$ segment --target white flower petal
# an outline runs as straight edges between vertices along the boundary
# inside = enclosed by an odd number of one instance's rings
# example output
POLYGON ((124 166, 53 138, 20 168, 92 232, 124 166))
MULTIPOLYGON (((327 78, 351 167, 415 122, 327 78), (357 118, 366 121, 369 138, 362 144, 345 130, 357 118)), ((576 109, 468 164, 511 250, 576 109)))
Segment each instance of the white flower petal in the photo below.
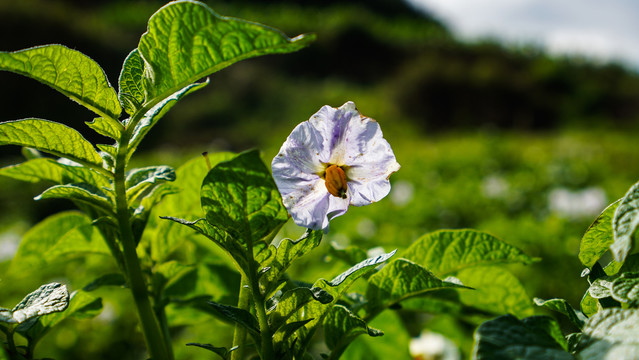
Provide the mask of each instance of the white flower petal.
POLYGON ((350 101, 338 108, 324 106, 307 121, 297 126, 289 136, 272 163, 273 175, 284 202, 296 224, 313 229, 327 229, 330 220, 345 213, 350 205, 361 206, 380 200, 390 192, 389 176, 400 167, 387 141, 383 139, 379 125, 375 121, 360 114, 354 103, 350 101), (346 199, 331 195, 326 188, 324 180, 320 177, 328 165, 338 165, 345 170, 348 183, 346 199))
POLYGON ((354 103, 349 101, 339 108, 335 108, 328 106, 324 106, 315 114, 309 120, 310 124, 323 136, 322 148, 319 154, 320 162, 333 164, 343 165, 343 159, 346 154, 346 132, 349 125, 353 118, 359 118, 360 116, 356 108, 354 103))
POLYGON ((292 181, 284 187, 280 187, 281 182, 276 182, 283 197, 283 202, 297 225, 316 230, 325 228, 328 224, 327 213, 330 205, 329 198, 331 196, 325 188, 324 181, 318 178, 318 181, 312 182, 296 182, 292 181))

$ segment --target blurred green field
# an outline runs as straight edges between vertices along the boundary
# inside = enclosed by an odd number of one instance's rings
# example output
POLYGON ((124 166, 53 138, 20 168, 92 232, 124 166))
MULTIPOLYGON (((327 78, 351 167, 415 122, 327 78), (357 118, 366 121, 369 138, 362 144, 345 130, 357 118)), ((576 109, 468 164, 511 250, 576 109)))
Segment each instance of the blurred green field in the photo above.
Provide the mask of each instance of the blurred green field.
MULTIPOLYGON (((606 205, 621 197, 639 176, 639 157, 631 134, 609 132, 521 133, 517 132, 473 133, 453 133, 431 137, 413 136, 393 129, 392 123, 381 123, 403 169, 392 176, 393 187, 390 195, 378 203, 363 208, 351 208, 347 214, 334 220, 319 249, 292 268, 291 277, 310 282, 322 277, 331 278, 350 266, 331 252, 331 244, 340 247, 354 245, 367 249, 381 246, 387 251, 404 248, 424 233, 445 228, 476 228, 490 233, 542 260, 532 266, 511 266, 530 297, 563 297, 577 306, 587 283, 578 277, 583 268, 577 259, 579 241, 586 228, 606 205)), ((129 295, 125 289, 98 290, 105 302, 105 311, 94 320, 68 321, 52 333, 40 347, 41 354, 58 358, 79 358, 83 352, 100 354, 105 360, 136 342, 138 354, 142 352, 140 334, 134 331, 136 317, 129 305, 129 295)), ((47 281, 64 281, 72 289, 81 288, 97 276, 115 270, 111 259, 94 256, 69 261, 15 277, 2 277, 3 305, 15 303, 26 293, 47 281)), ((29 223, 42 213, 33 209, 51 206, 45 202, 35 203, 31 199, 38 189, 4 178, 0 182, 4 206, 14 204, 12 209, 2 217, 0 241, 3 256, 0 273, 4 273, 9 263, 9 251, 29 223)), ((219 323, 207 314, 188 312, 175 314, 175 324, 186 325, 175 328, 175 345, 183 359, 198 359, 199 350, 182 346, 189 341, 204 341, 213 327, 222 334, 227 325, 219 323)), ((401 337, 417 336, 423 325, 447 333, 468 350, 473 325, 457 323, 446 317, 427 318, 408 321, 401 337)), ((151 153, 139 157, 136 161, 146 164, 166 163, 177 167, 202 150, 198 149, 151 153)), ((209 249, 198 254, 198 261, 217 266, 229 266, 214 249, 198 241, 183 246, 209 249)), ((266 162, 270 160, 287 134, 283 133, 264 146, 263 155, 266 162)), ((386 341, 397 341, 392 334, 386 338, 357 340, 353 353, 372 343, 380 346, 386 341)), ((290 222, 282 232, 281 236, 296 237, 303 231, 290 222)), ((394 314, 386 323, 380 317, 378 327, 399 326, 394 314)), ((229 293, 215 295, 230 300, 229 293)))

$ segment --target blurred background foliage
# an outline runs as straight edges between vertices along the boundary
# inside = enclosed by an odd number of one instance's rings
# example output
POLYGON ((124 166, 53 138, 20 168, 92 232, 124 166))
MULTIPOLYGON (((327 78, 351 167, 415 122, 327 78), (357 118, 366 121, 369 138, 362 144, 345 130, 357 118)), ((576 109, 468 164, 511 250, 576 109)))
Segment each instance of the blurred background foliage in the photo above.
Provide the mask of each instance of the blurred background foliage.
MULTIPOLYGON (((294 275, 310 283, 319 277, 331 278, 349 266, 330 251, 329 243, 345 246, 404 248, 423 234, 441 228, 475 228, 486 231, 543 260, 531 266, 512 267, 531 297, 564 297, 577 307, 587 282, 578 279, 582 268, 576 256, 581 236, 603 207, 621 197, 639 177, 639 157, 635 137, 639 112, 639 75, 615 63, 596 63, 579 57, 551 57, 537 46, 508 47, 492 40, 461 42, 440 22, 398 0, 210 1, 204 1, 220 14, 247 19, 277 27, 290 36, 313 31, 319 36, 316 43, 298 53, 247 60, 215 74, 209 87, 184 99, 154 128, 136 159, 139 165, 166 164, 177 167, 203 151, 239 151, 258 146, 268 164, 292 128, 326 104, 338 106, 351 99, 365 115, 378 119, 403 168, 392 177, 393 189, 388 198, 372 206, 354 209, 334 221, 320 251, 293 269, 294 275)), ((165 1, 93 1, 1 0, 0 5, 0 51, 10 51, 56 42, 83 52, 99 63, 115 87, 122 62, 145 30, 147 20, 165 1)), ((134 329, 135 319, 126 290, 104 290, 105 310, 96 320, 71 322, 53 332, 41 347, 42 355, 63 359, 98 358, 138 359, 143 352, 141 335, 134 329)), ((37 117, 59 121, 76 128, 92 141, 105 141, 82 124, 93 115, 49 88, 15 74, 0 72, 1 121, 37 117)), ((32 199, 42 188, 2 178, 0 184, 0 274, 4 274, 21 236, 30 226, 52 213, 72 206, 67 202, 49 200, 35 204, 32 199)), ((88 257, 41 269, 34 275, 12 278, 0 276, 0 306, 10 306, 45 281, 62 280, 77 290, 98 275, 114 270, 114 265, 100 257, 88 257)), ((468 352, 473 324, 461 324, 443 316, 417 318, 399 314, 384 315, 376 326, 388 332, 387 338, 358 340, 350 356, 372 350, 367 346, 393 346, 394 339, 406 342, 426 327, 445 334, 468 352)), ((182 344, 192 341, 203 342, 226 327, 210 317, 176 317, 175 322, 190 325, 176 329, 179 358, 196 358, 203 354, 182 344)), ((2 148, 1 165, 21 162, 19 148, 2 148)), ((301 231, 289 224, 283 232, 295 238, 301 231)), ((205 260, 221 267, 214 251, 205 260)), ((200 245, 184 245, 189 250, 200 245)))

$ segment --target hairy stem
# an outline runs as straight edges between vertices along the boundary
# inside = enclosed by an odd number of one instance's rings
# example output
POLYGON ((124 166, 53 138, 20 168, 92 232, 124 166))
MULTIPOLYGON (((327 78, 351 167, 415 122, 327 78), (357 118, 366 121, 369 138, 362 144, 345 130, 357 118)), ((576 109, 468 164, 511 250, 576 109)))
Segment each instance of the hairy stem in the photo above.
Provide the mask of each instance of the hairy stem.
POLYGON ((116 196, 116 213, 119 229, 126 275, 134 300, 140 320, 147 348, 152 360, 171 360, 170 343, 164 336, 150 302, 149 296, 136 250, 136 245, 129 218, 129 207, 126 195, 126 187, 125 182, 128 145, 130 138, 129 131, 124 131, 119 142, 118 151, 115 162, 114 184, 116 196))
MULTIPOLYGON (((247 335, 247 331, 242 325, 236 324, 234 329, 233 342, 233 346, 239 346, 236 350, 231 353, 231 360, 240 360, 243 358, 247 335)), ((251 292, 249 286, 249 282, 246 275, 242 274, 241 282, 239 292, 238 304, 237 307, 244 310, 249 311, 250 303, 251 292)))

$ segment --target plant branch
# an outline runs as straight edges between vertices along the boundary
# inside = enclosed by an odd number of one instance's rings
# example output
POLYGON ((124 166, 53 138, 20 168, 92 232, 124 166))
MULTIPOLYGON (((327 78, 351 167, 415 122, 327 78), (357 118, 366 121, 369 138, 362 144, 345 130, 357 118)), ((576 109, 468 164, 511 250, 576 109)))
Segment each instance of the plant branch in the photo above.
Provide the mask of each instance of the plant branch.
POLYGON ((120 237, 123 253, 123 258, 128 282, 136 305, 148 351, 153 360, 171 360, 169 348, 170 342, 164 337, 150 302, 149 296, 136 250, 136 244, 129 218, 129 207, 126 192, 125 180, 127 160, 128 144, 130 137, 129 129, 122 133, 122 137, 119 141, 118 151, 115 162, 114 183, 116 198, 116 216, 120 232, 120 237))

